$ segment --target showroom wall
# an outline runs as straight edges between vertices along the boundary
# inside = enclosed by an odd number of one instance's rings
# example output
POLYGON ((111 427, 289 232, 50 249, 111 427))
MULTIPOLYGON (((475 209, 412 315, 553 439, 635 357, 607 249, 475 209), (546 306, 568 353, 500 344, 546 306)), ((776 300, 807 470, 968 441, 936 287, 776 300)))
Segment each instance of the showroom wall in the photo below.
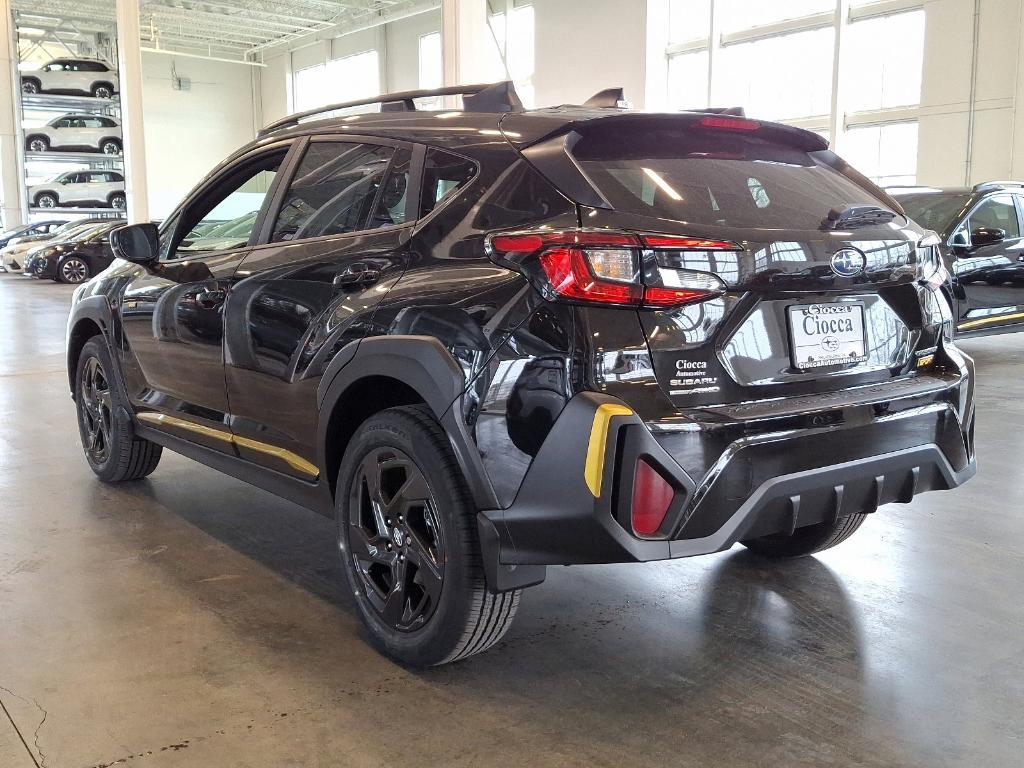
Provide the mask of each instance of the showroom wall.
MULTIPOLYGON (((925 3, 926 21, 926 39, 919 138, 918 181, 922 184, 947 185, 964 183, 967 153, 974 15, 974 2, 965 0, 931 0, 925 3)), ((1024 178, 1024 110, 1015 110, 1015 103, 1024 104, 1024 32, 1022 28, 1021 5, 1017 0, 981 0, 980 8, 973 147, 970 175, 971 182, 996 179, 1024 178)))
POLYGON ((155 219, 165 217, 191 188, 220 161, 254 137, 253 66, 149 53, 142 55, 143 75, 143 101, 150 216, 155 219), (188 89, 175 89, 173 76, 190 80, 188 89))

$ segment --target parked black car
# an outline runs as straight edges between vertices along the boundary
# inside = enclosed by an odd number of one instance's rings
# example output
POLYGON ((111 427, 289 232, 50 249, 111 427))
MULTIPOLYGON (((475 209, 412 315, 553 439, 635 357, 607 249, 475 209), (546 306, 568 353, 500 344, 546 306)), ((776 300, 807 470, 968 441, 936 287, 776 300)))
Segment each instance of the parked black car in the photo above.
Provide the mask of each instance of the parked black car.
POLYGON ((47 235, 58 228, 67 223, 66 220, 45 220, 12 228, 0 233, 0 248, 7 246, 12 239, 47 235))
POLYGON ((123 220, 116 219, 104 221, 64 239, 48 242, 29 252, 24 262, 23 273, 39 278, 48 278, 60 282, 74 284, 82 283, 107 268, 115 258, 110 248, 109 233, 114 228, 123 225, 123 220))
POLYGON ((957 335, 987 335, 1021 330, 1024 315, 1024 182, 985 182, 972 188, 946 189, 924 188, 903 188, 890 190, 911 218, 921 225, 938 233, 940 238, 939 250, 952 279, 947 294, 953 308, 957 335))
POLYGON ((544 580, 546 565, 654 560, 717 552, 739 542, 767 557, 799 557, 834 545, 851 535, 877 506, 960 485, 975 472, 973 362, 954 346, 933 237, 903 217, 895 201, 828 150, 823 138, 801 129, 719 113, 641 114, 617 108, 621 94, 602 93, 584 105, 524 111, 509 84, 464 88, 462 111, 415 112, 413 98, 449 94, 457 89, 385 95, 382 112, 316 120, 316 110, 279 121, 213 171, 161 226, 133 225, 112 232, 113 251, 124 259, 75 292, 68 333, 68 375, 88 463, 105 482, 138 479, 154 471, 165 446, 334 518, 347 583, 375 644, 406 663, 436 665, 487 649, 504 634, 525 588, 544 580), (224 210, 251 211, 251 189, 267 189, 246 243, 203 254, 194 228, 224 210))

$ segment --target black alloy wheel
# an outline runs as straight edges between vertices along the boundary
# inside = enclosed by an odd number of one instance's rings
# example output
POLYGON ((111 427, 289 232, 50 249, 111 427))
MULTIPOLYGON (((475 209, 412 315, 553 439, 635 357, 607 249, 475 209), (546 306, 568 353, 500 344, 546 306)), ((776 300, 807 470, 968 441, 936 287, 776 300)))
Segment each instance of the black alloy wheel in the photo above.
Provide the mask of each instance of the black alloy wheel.
POLYGON ((91 357, 86 362, 82 376, 79 396, 81 400, 80 416, 82 423, 83 446, 91 461, 97 465, 105 464, 110 455, 112 440, 112 420, 113 404, 109 380, 102 364, 97 357, 91 357))
POLYGON ((407 632, 423 626, 430 618, 439 603, 444 580, 445 544, 435 502, 423 473, 410 457, 396 448, 378 448, 365 455, 350 490, 349 502, 351 511, 348 529, 348 550, 366 598, 382 622, 392 629, 407 632))
POLYGON ((94 86, 93 92, 93 96, 97 98, 108 99, 113 98, 113 90, 109 86, 103 85, 94 86))

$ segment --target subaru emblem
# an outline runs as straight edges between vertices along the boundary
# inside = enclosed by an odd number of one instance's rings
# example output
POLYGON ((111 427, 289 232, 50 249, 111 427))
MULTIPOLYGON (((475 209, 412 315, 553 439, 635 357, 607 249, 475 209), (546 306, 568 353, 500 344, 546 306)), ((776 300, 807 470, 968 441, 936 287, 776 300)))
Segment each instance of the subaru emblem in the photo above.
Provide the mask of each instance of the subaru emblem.
POLYGON ((846 248, 840 250, 833 254, 830 265, 832 270, 837 276, 844 277, 854 277, 862 272, 866 264, 866 260, 864 254, 858 250, 851 248, 846 248))

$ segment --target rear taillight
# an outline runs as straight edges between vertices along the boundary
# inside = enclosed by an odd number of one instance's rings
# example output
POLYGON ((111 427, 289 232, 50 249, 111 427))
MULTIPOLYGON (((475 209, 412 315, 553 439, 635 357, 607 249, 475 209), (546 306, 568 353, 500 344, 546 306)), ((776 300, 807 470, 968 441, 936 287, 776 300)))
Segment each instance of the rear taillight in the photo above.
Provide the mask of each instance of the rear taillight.
POLYGON ((536 232, 493 234, 487 238, 487 250, 497 261, 520 269, 547 298, 581 302, 592 302, 648 308, 668 308, 706 300, 724 292, 727 286, 716 274, 681 267, 696 260, 711 263, 712 259, 694 259, 695 252, 738 251, 742 248, 733 242, 667 235, 576 230, 559 232, 536 232))

